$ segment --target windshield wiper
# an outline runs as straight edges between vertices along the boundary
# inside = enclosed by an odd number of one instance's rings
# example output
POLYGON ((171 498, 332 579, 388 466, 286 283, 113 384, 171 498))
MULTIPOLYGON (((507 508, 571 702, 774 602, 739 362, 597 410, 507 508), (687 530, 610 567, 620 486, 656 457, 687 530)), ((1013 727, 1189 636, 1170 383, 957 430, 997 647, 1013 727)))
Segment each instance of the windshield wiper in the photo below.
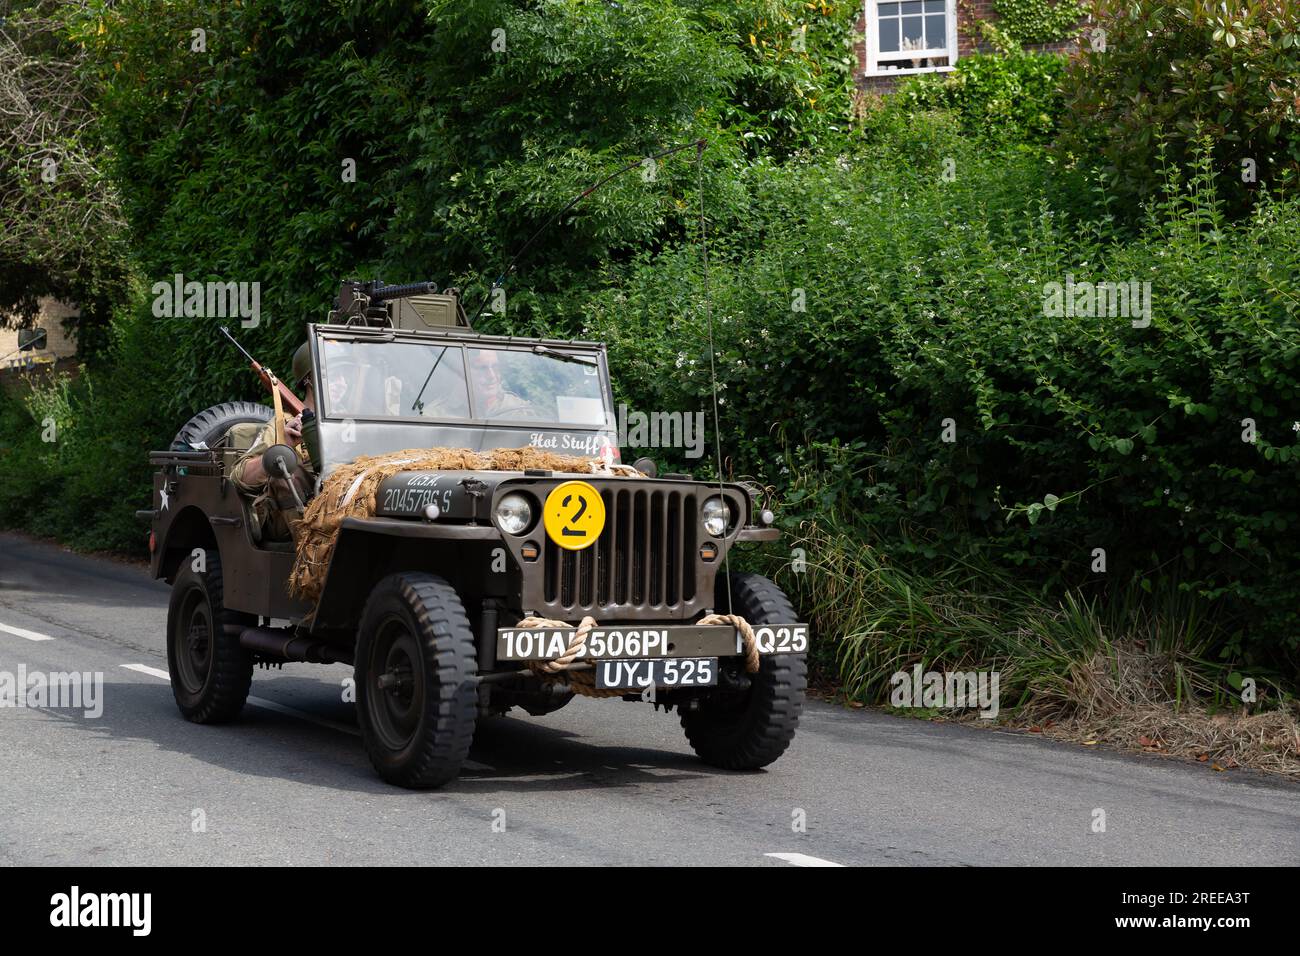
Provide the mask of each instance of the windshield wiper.
POLYGON ((598 367, 598 363, 594 361, 586 359, 543 346, 544 345, 534 345, 532 351, 536 354, 550 356, 561 360, 595 368, 598 367))

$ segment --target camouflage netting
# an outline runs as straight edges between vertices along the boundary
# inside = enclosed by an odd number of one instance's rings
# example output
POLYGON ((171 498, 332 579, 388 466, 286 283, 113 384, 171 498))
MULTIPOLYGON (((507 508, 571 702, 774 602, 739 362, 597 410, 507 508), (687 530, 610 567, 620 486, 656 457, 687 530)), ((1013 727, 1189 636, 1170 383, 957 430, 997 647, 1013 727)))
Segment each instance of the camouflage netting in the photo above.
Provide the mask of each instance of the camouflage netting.
POLYGON ((601 459, 560 455, 531 447, 502 448, 484 452, 445 448, 410 449, 380 456, 365 456, 338 468, 324 481, 320 492, 307 506, 303 517, 296 527, 296 557, 289 581, 289 591, 295 597, 313 602, 320 596, 333 549, 343 520, 348 517, 367 517, 375 514, 377 490, 382 482, 399 472, 424 470, 519 471, 526 469, 546 469, 559 473, 595 474, 604 476, 640 474, 629 466, 615 465, 613 471, 607 471, 601 459))

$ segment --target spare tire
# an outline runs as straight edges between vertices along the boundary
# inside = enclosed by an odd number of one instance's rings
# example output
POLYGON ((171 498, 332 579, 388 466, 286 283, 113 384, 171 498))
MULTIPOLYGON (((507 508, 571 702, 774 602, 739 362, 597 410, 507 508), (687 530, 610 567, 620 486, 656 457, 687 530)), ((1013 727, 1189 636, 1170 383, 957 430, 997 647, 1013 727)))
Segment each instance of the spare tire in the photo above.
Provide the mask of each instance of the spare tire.
POLYGON ((266 423, 273 418, 274 410, 264 405, 243 401, 220 403, 208 408, 195 415, 178 431, 171 445, 171 451, 191 451, 200 442, 210 448, 233 425, 244 423, 266 423))

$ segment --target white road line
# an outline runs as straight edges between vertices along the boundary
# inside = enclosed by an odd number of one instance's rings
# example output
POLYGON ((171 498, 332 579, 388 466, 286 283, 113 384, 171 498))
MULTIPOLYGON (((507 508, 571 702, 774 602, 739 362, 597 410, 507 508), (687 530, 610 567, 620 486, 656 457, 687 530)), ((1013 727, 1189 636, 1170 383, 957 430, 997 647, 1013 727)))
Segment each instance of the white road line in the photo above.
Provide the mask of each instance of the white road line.
POLYGON ((0 630, 7 633, 33 641, 46 641, 55 639, 51 636, 17 627, 3 624, 0 624, 0 630))
MULTIPOLYGON (((353 727, 313 715, 264 698, 251 695, 246 699, 249 704, 311 722, 315 724, 359 736, 359 730, 353 727)), ((170 674, 165 670, 141 664, 123 664, 123 668, 157 677, 166 680, 170 680, 170 674)))
POLYGON ((804 867, 843 867, 843 864, 833 862, 799 853, 765 853, 764 856, 780 859, 793 865, 804 867))
MULTIPOLYGON (((360 732, 358 728, 316 716, 271 700, 250 695, 247 699, 249 704, 290 716, 358 737, 360 732)), ((170 674, 165 670, 141 664, 125 664, 121 667, 160 678, 166 680, 170 680, 170 674)), ((476 770, 491 770, 495 768, 467 759, 462 765, 465 769, 476 770)))

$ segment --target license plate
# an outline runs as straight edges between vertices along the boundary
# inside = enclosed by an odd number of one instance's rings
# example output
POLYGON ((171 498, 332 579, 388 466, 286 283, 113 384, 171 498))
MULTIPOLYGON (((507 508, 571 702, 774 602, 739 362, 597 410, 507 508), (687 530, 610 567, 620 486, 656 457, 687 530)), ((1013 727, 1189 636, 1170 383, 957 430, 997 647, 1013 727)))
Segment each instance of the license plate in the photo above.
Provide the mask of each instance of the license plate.
MULTIPOLYGON (((743 642, 733 626, 661 625, 616 625, 593 628, 577 657, 589 660, 670 658, 711 658, 735 656, 743 653, 743 642)), ((499 628, 498 632, 496 660, 504 661, 553 660, 562 656, 576 632, 574 628, 539 628, 535 629, 499 628)), ((804 624, 754 626, 755 640, 759 654, 807 653, 808 648, 808 625, 804 624)))
POLYGON ((597 661, 595 665, 595 686, 600 689, 618 689, 641 690, 649 686, 661 689, 716 686, 717 682, 717 658, 712 658, 620 660, 597 661))

